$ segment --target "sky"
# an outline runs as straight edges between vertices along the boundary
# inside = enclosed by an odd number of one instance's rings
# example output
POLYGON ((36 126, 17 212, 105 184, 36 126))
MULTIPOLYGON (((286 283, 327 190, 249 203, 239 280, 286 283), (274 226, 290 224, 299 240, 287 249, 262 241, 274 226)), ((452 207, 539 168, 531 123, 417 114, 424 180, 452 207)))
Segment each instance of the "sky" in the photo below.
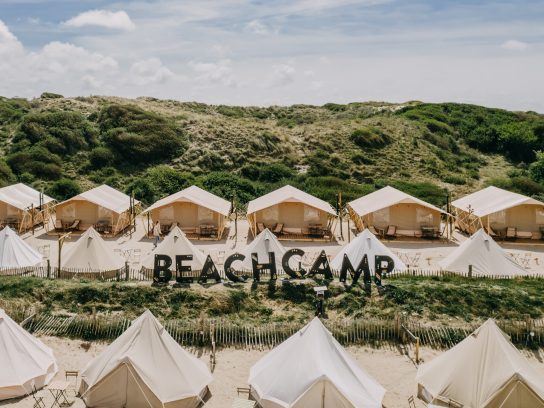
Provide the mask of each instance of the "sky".
POLYGON ((464 102, 516 110, 544 112, 544 5, 542 0, 495 1, 441 0, 103 0, 0 0, 0 95, 33 98, 48 90, 68 96, 109 95, 132 97, 143 96, 218 104, 267 106, 272 105, 343 103, 366 101, 404 102, 412 100, 431 102, 464 102))

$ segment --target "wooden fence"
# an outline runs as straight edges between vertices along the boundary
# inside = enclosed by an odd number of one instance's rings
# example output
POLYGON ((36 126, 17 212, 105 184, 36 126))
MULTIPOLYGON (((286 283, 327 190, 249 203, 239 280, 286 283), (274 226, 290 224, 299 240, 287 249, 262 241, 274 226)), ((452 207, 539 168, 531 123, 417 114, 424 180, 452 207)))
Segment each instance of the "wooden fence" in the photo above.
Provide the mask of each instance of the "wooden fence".
MULTIPOLYGON (((17 268, 0 268, 0 276, 11 276, 32 277, 69 280, 72 279, 79 279, 105 281, 140 281, 153 282, 153 271, 145 268, 133 268, 128 265, 118 270, 97 272, 92 270, 84 269, 71 269, 63 268, 59 271, 58 267, 46 266, 41 266, 17 268)), ((455 277, 492 280, 493 279, 508 280, 520 278, 539 279, 544 279, 544 274, 532 273, 512 276, 496 275, 487 275, 485 276, 473 275, 467 271, 466 273, 456 273, 434 269, 409 269, 401 271, 393 271, 384 278, 391 279, 406 277, 455 277)), ((271 276, 268 271, 262 271, 261 275, 263 279, 267 279, 271 276)), ((282 271, 278 271, 278 277, 283 279, 289 276, 282 271)), ((193 271, 192 275, 195 281, 198 279, 199 271, 193 271)), ((226 279, 224 271, 219 268, 219 273, 222 279, 226 279)), ((339 271, 333 271, 333 275, 337 280, 340 275, 339 271)), ((251 279, 251 272, 245 271, 244 275, 251 279)), ((174 274, 173 280, 175 280, 175 271, 174 274)))
MULTIPOLYGON (((170 320, 163 322, 164 327, 180 345, 191 347, 231 347, 238 347, 250 349, 272 348, 285 340, 301 328, 304 324, 296 322, 275 322, 256 325, 238 323, 223 319, 212 319, 206 318, 198 320, 170 320)), ((459 327, 439 325, 424 325, 415 320, 386 319, 324 320, 325 325, 342 345, 352 345, 369 344, 375 346, 391 343, 397 344, 410 342, 403 326, 420 339, 420 344, 439 349, 450 348, 469 335, 477 326, 471 325, 459 327)), ((110 341, 116 338, 130 326, 131 321, 119 315, 101 315, 92 317, 81 315, 66 316, 42 314, 35 314, 25 319, 25 328, 36 335, 77 338, 89 341, 94 340, 110 341)), ((499 322, 500 327, 511 337, 512 342, 518 346, 535 348, 544 347, 544 325, 542 321, 528 320, 524 322, 504 321, 499 322)))

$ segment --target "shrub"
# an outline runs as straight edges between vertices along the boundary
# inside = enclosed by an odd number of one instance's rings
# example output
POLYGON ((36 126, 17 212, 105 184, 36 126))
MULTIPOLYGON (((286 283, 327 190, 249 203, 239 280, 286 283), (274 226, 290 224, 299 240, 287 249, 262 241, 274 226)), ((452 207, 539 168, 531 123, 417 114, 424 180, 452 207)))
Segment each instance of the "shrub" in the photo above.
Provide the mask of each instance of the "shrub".
POLYGON ((376 187, 380 188, 389 184, 391 186, 407 193, 430 203, 437 206, 441 206, 446 204, 447 191, 443 188, 434 184, 427 182, 419 182, 393 181, 381 181, 376 183, 376 187))
POLYGON ((198 181, 203 188, 228 200, 231 200, 235 195, 239 202, 245 204, 262 194, 262 190, 250 181, 230 173, 222 172, 213 172, 201 177, 198 181))
POLYGON ((108 148, 104 147, 95 147, 89 154, 89 160, 93 168, 99 168, 107 166, 111 166, 113 163, 115 158, 113 153, 108 148))
POLYGON ((376 127, 365 127, 353 131, 350 137, 353 143, 362 148, 379 148, 384 146, 392 142, 393 138, 380 129, 376 127))
POLYGON ((47 190, 47 194, 60 201, 64 201, 81 193, 81 189, 78 183, 73 180, 64 178, 50 184, 47 190))
POLYGON ((51 180, 55 180, 61 177, 62 171, 61 165, 62 161, 59 156, 50 152, 46 148, 39 146, 33 146, 22 151, 11 154, 7 157, 7 162, 16 175, 28 172, 38 177, 51 180))
POLYGON ((15 181, 15 176, 12 171, 10 167, 8 165, 4 160, 0 159, 0 187, 2 187, 12 183, 15 181))
POLYGON ((103 109, 98 116, 98 123, 103 134, 106 145, 122 159, 133 165, 165 161, 182 153, 186 146, 186 138, 184 132, 174 122, 154 113, 145 111, 135 106, 127 105, 110 105, 103 109))
POLYGON ((538 151, 536 154, 536 161, 532 163, 529 167, 529 174, 532 180, 536 182, 544 183, 544 151, 538 151))
POLYGON ((256 180, 268 183, 275 183, 285 179, 289 179, 295 176, 295 172, 292 168, 280 163, 272 163, 259 166, 255 164, 248 165, 241 169, 241 173, 244 177, 252 180, 256 180))

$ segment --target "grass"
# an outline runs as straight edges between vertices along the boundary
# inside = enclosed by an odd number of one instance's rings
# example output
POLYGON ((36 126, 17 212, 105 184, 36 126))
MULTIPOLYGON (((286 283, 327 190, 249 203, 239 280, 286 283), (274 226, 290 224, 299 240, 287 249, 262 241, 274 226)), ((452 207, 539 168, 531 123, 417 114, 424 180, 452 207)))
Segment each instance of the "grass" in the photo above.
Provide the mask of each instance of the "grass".
MULTIPOLYGON (((204 316, 225 318, 234 322, 258 322, 305 321, 313 315, 315 309, 313 287, 324 283, 311 280, 218 285, 205 286, 193 285, 189 288, 156 288, 147 283, 104 283, 80 281, 57 281, 34 278, 6 277, 0 280, 0 306, 10 310, 33 306, 43 313, 63 313, 90 314, 94 308, 100 313, 114 313, 130 318, 136 317, 146 308, 165 319, 196 318, 204 316)), ((391 318, 400 313, 415 317, 424 322, 450 322, 454 318, 461 324, 477 322, 490 317, 524 321, 528 316, 535 319, 544 317, 544 280, 528 279, 500 280, 485 280, 450 277, 405 277, 387 280, 388 288, 383 294, 378 294, 375 287, 370 298, 361 288, 355 287, 348 291, 337 281, 330 283, 326 303, 329 316, 333 318, 363 318, 367 316, 391 318)))

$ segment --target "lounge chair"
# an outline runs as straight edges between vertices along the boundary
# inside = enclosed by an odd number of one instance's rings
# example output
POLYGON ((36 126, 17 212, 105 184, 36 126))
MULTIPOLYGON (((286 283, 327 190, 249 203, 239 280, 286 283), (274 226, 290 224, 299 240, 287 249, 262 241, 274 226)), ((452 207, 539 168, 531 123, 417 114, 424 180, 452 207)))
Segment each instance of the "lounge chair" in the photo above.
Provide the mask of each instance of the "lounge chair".
POLYGON ((389 225, 385 233, 385 237, 390 238, 396 238, 396 234, 397 228, 395 225, 389 225))
POLYGON ((381 234, 376 230, 374 226, 369 226, 368 229, 372 234, 376 236, 380 236, 381 234))
POLYGON ((493 229, 492 227, 488 227, 487 230, 488 235, 489 235, 494 238, 499 236, 493 229))
POLYGON ((265 227, 263 223, 257 223, 257 229, 258 233, 263 232, 265 229, 265 227))
POLYGON ((80 220, 76 219, 67 229, 71 231, 75 231, 78 230, 80 224, 80 220))
POLYGON ((506 239, 511 240, 515 240, 516 236, 517 229, 514 227, 508 227, 506 231, 506 239))
POLYGON ((281 234, 283 229, 284 224, 282 223, 277 223, 273 231, 271 231, 275 234, 281 234))

